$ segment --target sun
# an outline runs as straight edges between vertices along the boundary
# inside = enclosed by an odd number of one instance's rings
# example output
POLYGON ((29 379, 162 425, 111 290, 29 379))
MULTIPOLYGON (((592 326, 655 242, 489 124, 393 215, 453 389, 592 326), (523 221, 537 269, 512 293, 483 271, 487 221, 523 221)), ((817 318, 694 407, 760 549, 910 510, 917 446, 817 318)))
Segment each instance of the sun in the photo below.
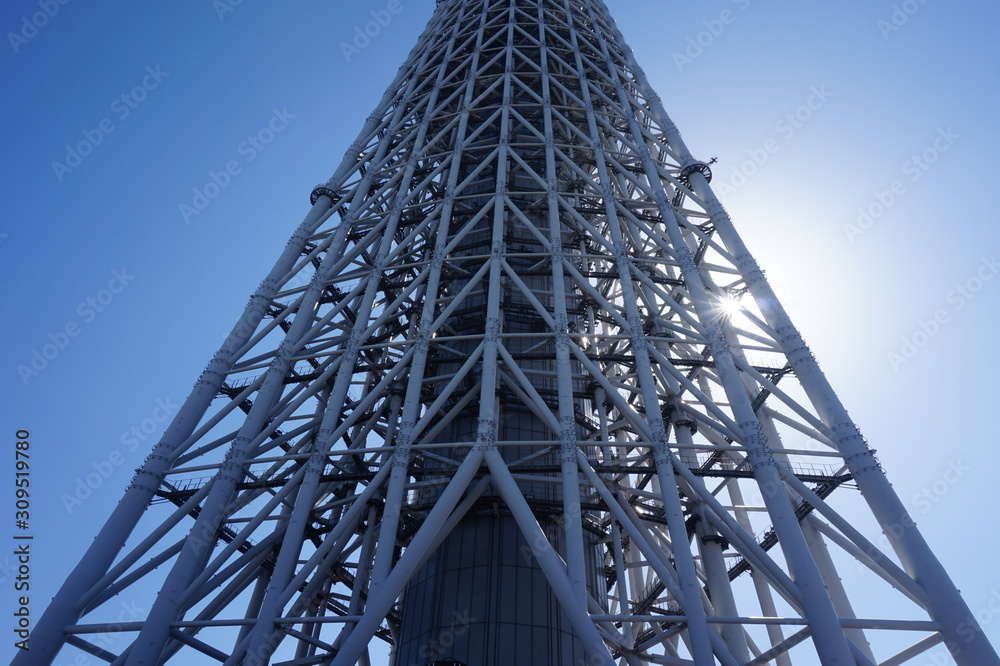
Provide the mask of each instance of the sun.
POLYGON ((744 308, 741 302, 741 294, 735 294, 730 292, 722 294, 717 302, 717 306, 721 314, 731 318, 740 314, 744 308))

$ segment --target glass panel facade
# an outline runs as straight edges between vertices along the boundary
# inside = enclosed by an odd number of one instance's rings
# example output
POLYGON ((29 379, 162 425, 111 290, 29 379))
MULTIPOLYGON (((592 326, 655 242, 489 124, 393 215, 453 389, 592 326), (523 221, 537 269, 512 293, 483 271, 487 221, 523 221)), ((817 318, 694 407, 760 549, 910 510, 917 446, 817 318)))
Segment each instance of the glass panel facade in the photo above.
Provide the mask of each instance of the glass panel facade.
MULTIPOLYGON (((586 654, 563 613, 514 520, 511 516, 480 516, 463 521, 436 552, 407 591, 402 604, 401 641, 394 666, 425 666, 437 660, 454 659, 469 666, 545 665, 572 666, 585 662, 586 654), (470 538, 493 545, 490 558, 467 561, 460 556, 461 548, 470 538)), ((596 586, 600 562, 597 547, 590 547, 587 552, 591 571, 596 572, 589 583, 596 586)))

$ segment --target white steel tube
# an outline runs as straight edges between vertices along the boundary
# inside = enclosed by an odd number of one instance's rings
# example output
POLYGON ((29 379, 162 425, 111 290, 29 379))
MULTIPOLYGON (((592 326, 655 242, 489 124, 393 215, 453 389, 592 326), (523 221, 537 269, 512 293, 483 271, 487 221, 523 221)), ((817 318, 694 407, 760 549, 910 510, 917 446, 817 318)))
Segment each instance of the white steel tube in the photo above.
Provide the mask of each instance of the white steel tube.
MULTIPOLYGON (((838 444, 852 475, 903 564, 927 590, 932 600, 928 609, 932 617, 942 623, 947 646, 959 666, 999 666, 1000 658, 986 637, 968 606, 916 527, 915 523, 893 489, 876 458, 850 417, 741 238, 725 210, 701 173, 691 174, 691 184, 703 203, 721 237, 738 262, 746 283, 769 326, 781 335, 785 352, 801 383, 825 423, 837 434, 838 444)), ((665 132, 669 144, 678 154, 684 165, 695 161, 658 97, 652 90, 630 50, 625 49, 625 56, 635 75, 635 80, 665 132)))

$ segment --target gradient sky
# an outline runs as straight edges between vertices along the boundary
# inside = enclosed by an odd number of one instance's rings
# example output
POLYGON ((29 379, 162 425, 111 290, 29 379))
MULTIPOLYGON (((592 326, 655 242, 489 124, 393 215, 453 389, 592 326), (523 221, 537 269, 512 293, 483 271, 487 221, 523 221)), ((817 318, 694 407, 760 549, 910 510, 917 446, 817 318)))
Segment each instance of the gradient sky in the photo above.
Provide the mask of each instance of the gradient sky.
MULTIPOLYGON (((103 523, 171 412, 181 403, 308 207, 310 189, 330 176, 432 12, 431 0, 402 0, 402 10, 362 50, 344 49, 387 0, 275 3, 253 0, 148 1, 8 0, 0 6, 0 75, 3 142, 0 247, 6 316, 0 357, 2 476, 12 488, 15 431, 32 432, 32 604, 35 620, 103 523), (211 200, 196 200, 215 173, 220 184, 211 200)), ((990 563, 1000 545, 994 508, 999 357, 995 341, 1000 303, 1000 227, 993 204, 1000 140, 996 122, 998 4, 935 0, 766 3, 761 0, 709 0, 697 3, 607 0, 625 35, 696 156, 717 158, 714 185, 846 404, 881 459, 893 483, 996 645, 1000 643, 1000 572, 990 563)), ((0 554, 0 659, 11 654, 12 557, 0 554)), ((15 531, 12 489, 0 499, 0 540, 10 544, 15 531)), ((842 491, 847 512, 858 501, 842 491)))

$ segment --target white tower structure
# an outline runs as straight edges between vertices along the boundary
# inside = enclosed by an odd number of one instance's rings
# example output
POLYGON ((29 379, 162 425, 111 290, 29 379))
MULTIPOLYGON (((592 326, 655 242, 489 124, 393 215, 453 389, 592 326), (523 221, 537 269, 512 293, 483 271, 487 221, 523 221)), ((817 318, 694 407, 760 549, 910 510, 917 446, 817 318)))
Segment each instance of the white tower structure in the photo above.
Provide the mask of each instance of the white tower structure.
POLYGON ((389 643, 394 666, 458 663, 468 666, 551 665, 896 665, 915 662, 942 641, 960 666, 1000 666, 997 655, 918 530, 709 185, 711 167, 691 154, 600 0, 439 0, 430 23, 333 177, 313 192, 311 208, 88 551, 46 612, 16 666, 48 664, 84 653, 116 665, 191 664, 369 665, 373 640, 389 643), (849 496, 860 497, 883 532, 865 535, 836 507, 849 496), (115 625, 111 601, 126 592, 151 610, 141 621, 115 625), (90 638, 112 630, 127 636, 128 647, 114 654, 90 638))

